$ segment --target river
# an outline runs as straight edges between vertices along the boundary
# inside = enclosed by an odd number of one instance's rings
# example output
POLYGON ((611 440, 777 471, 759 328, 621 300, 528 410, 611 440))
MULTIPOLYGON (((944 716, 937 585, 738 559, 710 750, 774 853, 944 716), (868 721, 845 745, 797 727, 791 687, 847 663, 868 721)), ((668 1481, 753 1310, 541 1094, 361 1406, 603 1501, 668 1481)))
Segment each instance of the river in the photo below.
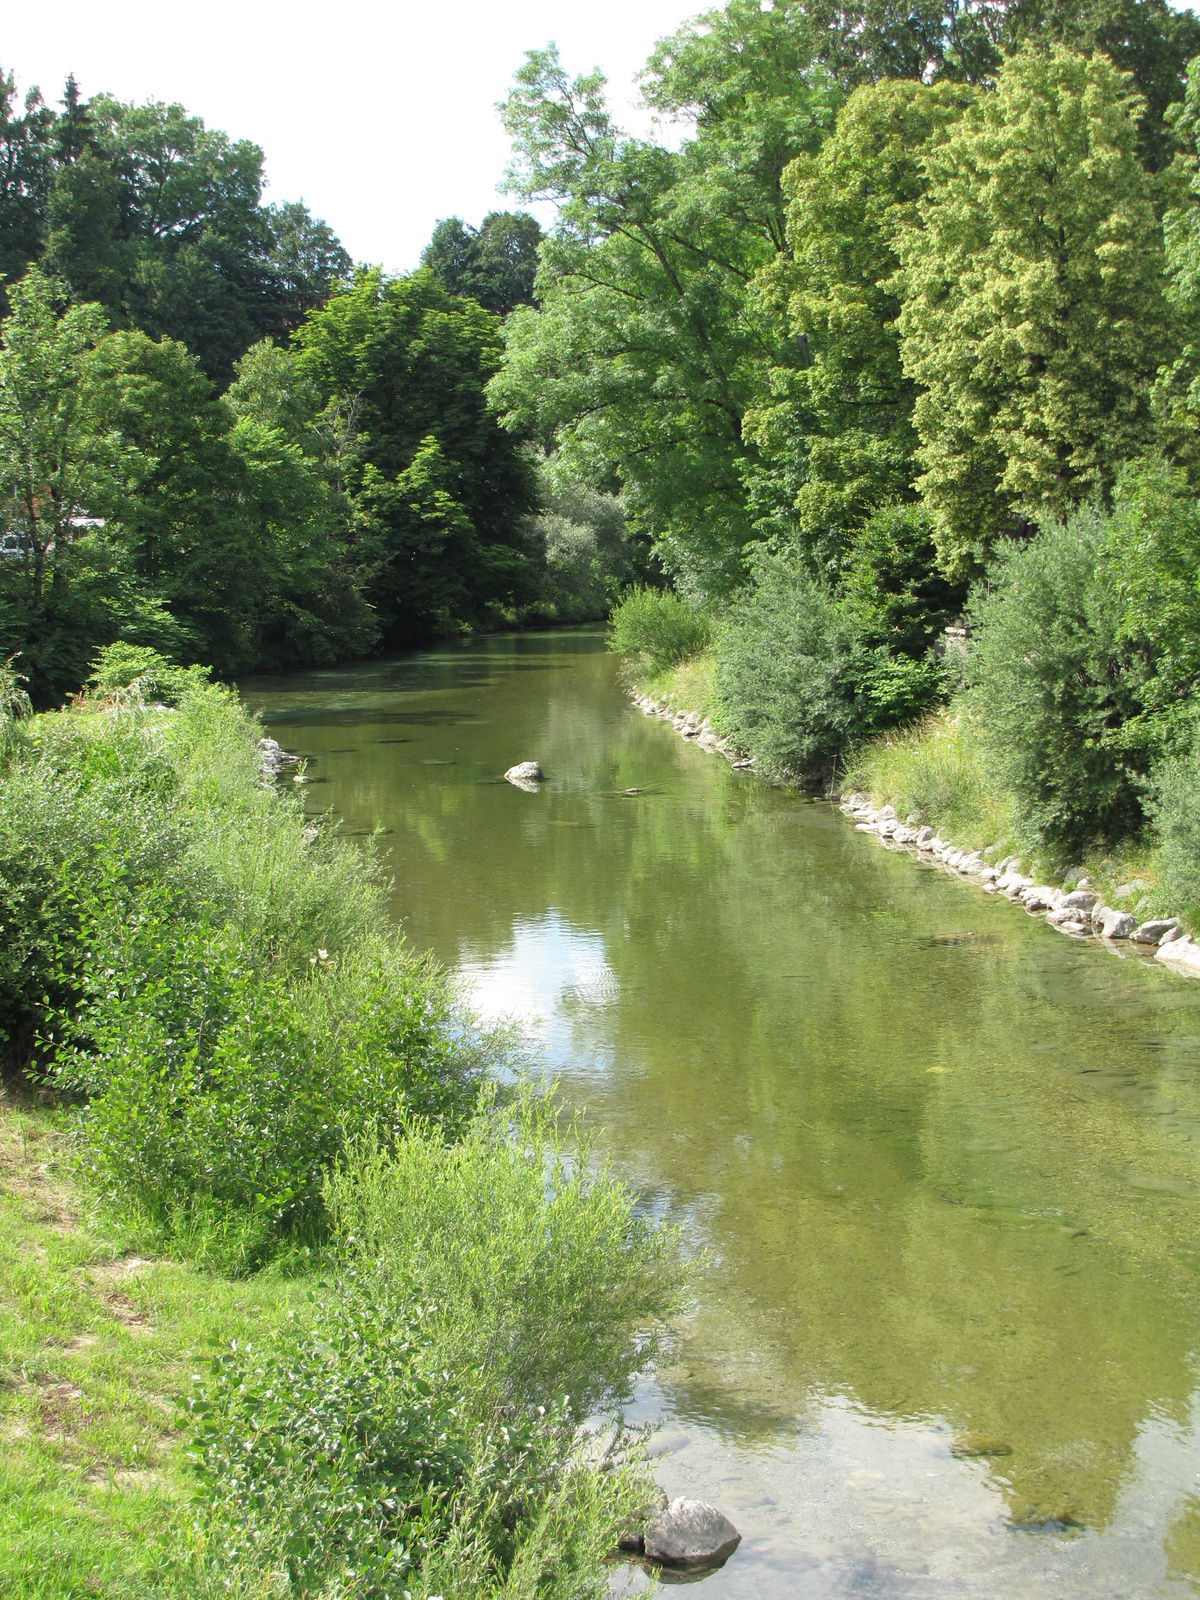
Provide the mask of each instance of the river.
POLYGON ((308 758, 307 807, 334 810, 351 836, 381 828, 405 933, 464 975, 484 1013, 525 1020, 570 1104, 585 1106, 601 1148, 653 1213, 674 1219, 707 1263, 667 1364, 640 1389, 632 1415, 661 1423, 653 1447, 661 1486, 716 1502, 744 1533, 725 1569, 703 1581, 705 1597, 977 1597, 981 1600, 1129 1600, 1200 1593, 1200 1277, 1200 984, 1057 934, 1040 919, 854 831, 832 806, 763 785, 630 708, 597 631, 475 640, 398 660, 244 684, 272 734, 308 758), (548 779, 533 795, 500 781, 505 767, 537 758, 548 779))

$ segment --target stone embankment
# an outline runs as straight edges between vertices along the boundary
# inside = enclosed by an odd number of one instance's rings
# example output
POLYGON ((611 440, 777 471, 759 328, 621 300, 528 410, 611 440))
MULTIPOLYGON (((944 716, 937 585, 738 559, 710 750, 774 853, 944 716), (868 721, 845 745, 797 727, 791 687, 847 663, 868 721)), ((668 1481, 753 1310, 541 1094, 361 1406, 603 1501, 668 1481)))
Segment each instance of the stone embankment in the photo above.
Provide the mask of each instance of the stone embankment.
POLYGON ((633 702, 643 713, 668 723, 685 739, 712 753, 721 755, 730 760, 736 770, 749 769, 753 763, 727 741, 716 734, 709 719, 691 711, 676 711, 666 699, 656 700, 651 696, 639 694, 636 689, 630 692, 633 702))
POLYGON ((1081 938, 1095 937, 1109 944, 1127 940, 1172 969, 1200 977, 1200 948, 1182 928, 1178 918, 1153 919, 1140 922, 1129 912, 1105 905, 1083 877, 1062 886, 1040 884, 1020 871, 1020 858, 1011 855, 993 862, 991 850, 966 850, 940 838, 931 827, 900 822, 892 805, 875 808, 867 795, 856 793, 842 799, 841 810, 854 820, 857 829, 875 836, 894 847, 903 847, 927 862, 940 864, 990 894, 999 894, 1023 906, 1028 914, 1043 915, 1049 924, 1065 935, 1081 938))
MULTIPOLYGON (((1200 978, 1200 947, 1174 917, 1139 921, 1131 913, 1105 905, 1083 877, 1063 886, 1039 884, 1020 871, 1020 859, 1012 855, 993 862, 993 850, 971 851, 940 838, 931 827, 900 822, 892 805, 875 808, 866 794, 856 793, 841 799, 841 811, 853 819, 858 830, 875 835, 893 848, 904 848, 920 859, 941 865, 990 894, 999 894, 1023 906, 1028 914, 1044 915, 1048 924, 1067 936, 1098 939, 1112 946, 1126 941, 1173 970, 1200 978)), ((737 771, 751 768, 753 763, 713 730, 711 721, 695 712, 681 711, 636 690, 630 692, 634 703, 644 714, 669 723, 683 738, 730 760, 737 771)))

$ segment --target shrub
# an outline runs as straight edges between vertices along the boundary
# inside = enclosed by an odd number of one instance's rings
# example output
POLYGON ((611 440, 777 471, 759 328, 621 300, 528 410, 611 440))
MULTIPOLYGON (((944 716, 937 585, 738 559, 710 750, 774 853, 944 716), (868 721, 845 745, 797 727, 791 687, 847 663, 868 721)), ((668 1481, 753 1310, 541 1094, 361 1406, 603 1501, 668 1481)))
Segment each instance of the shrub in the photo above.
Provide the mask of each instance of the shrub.
POLYGON ((104 883, 85 902, 81 927, 88 954, 78 976, 78 1008, 63 1028, 52 1080, 88 1096, 81 1122, 92 1172, 116 1201, 138 1204, 153 1223, 172 1232, 193 1231, 195 1214, 246 1213, 255 1224, 243 1247, 251 1257, 278 1235, 311 1231, 322 1215, 322 1177, 360 1127, 375 1126, 383 1138, 398 1139, 406 1111, 439 1116, 453 1129, 473 1107, 476 1064, 468 1039, 450 1043, 451 1001, 445 982, 432 965, 381 939, 333 957, 322 948, 301 978, 258 961, 236 927, 185 917, 178 897, 158 886, 129 900, 104 883))
POLYGON ((1075 853, 1095 838, 1116 839, 1136 829, 1142 818, 1140 798, 1145 757, 1123 746, 1120 730, 1140 710, 1145 668, 1135 649, 1121 641, 1118 589, 1105 563, 1108 521, 1095 506, 1074 511, 1065 522, 1047 526, 1027 545, 1009 544, 971 600, 969 615, 974 634, 968 662, 972 701, 995 774, 1013 794, 1019 827, 1060 853, 1075 853))
POLYGON ((841 581, 843 593, 854 610, 861 633, 868 644, 883 646, 893 655, 917 663, 925 663, 946 625, 960 612, 966 599, 966 585, 949 581, 938 566, 932 519, 920 505, 897 504, 880 507, 854 536, 847 555, 841 581))
POLYGON ((607 616, 618 589, 630 580, 638 551, 630 543, 626 520, 619 499, 566 478, 553 464, 542 463, 541 472, 544 511, 533 520, 533 532, 544 562, 540 586, 542 598, 535 609, 549 619, 565 622, 592 620, 607 616))
POLYGON ((670 1230, 654 1227, 636 1213, 630 1193, 604 1167, 595 1168, 587 1142, 574 1127, 569 1154, 548 1101, 525 1091, 509 1115, 496 1110, 479 1116, 459 1141, 449 1145, 427 1137, 406 1139, 389 1152, 361 1147, 346 1167, 331 1171, 324 1186, 331 1222, 357 1272, 392 1287, 400 1285, 426 1308, 425 1324, 438 1364, 470 1376, 475 1407, 495 1419, 512 1406, 564 1407, 578 1420, 628 1396, 635 1372, 654 1356, 655 1344, 647 1324, 666 1315, 677 1298, 680 1282, 670 1230))
POLYGON ((708 616, 673 592, 642 586, 635 586, 626 590, 619 605, 612 612, 608 647, 614 652, 634 659, 646 672, 659 673, 700 653, 709 643, 713 630, 708 616))
POLYGON ((468 1476, 474 1445, 470 1421, 444 1380, 433 1385, 420 1374, 424 1340, 419 1306, 381 1302, 350 1280, 333 1282, 330 1295, 264 1349, 234 1348, 214 1361, 207 1379, 194 1384, 187 1407, 194 1426, 210 1560, 233 1572, 257 1565, 285 1568, 292 1593, 320 1592, 331 1577, 351 1578, 356 1595, 401 1598, 404 1582, 451 1520, 451 1500, 468 1476))
POLYGON ((1192 739, 1157 765, 1152 773, 1152 786, 1148 806, 1159 840, 1156 901, 1172 912, 1200 910, 1200 737, 1193 722, 1192 739))
POLYGON ((21 725, 0 788, 0 1017, 12 1053, 27 1059, 36 1033, 51 1082, 84 1100, 79 1121, 91 1169, 105 1192, 176 1241, 210 1236, 219 1259, 252 1264, 279 1239, 320 1230, 322 1173, 364 1124, 395 1131, 404 1115, 428 1114, 452 1129, 471 1113, 482 1072, 482 1048, 434 963, 411 956, 393 928, 372 863, 325 824, 310 825, 297 798, 261 784, 254 724, 228 690, 123 648, 100 664, 96 697, 21 725), (145 705, 150 680, 179 701, 172 711, 145 705), (131 664, 139 677, 116 687, 131 664))
POLYGON ((798 562, 779 555, 756 560, 754 587, 738 600, 717 645, 716 685, 732 738, 752 755, 758 768, 767 775, 810 774, 826 771, 852 738, 870 725, 871 711, 859 687, 864 655, 853 621, 828 585, 809 576, 798 562))
POLYGON ((294 1593, 326 1593, 334 1581, 369 1600, 428 1593, 600 1599, 608 1587, 603 1561, 621 1523, 647 1499, 651 1488, 635 1460, 611 1472, 583 1459, 576 1439, 579 1419, 622 1398, 655 1347, 642 1331, 674 1303, 680 1283, 670 1233, 640 1220, 624 1187, 590 1164, 586 1143, 567 1156, 547 1101, 525 1092, 510 1111, 484 1110, 457 1145, 417 1120, 392 1152, 366 1137, 325 1181, 339 1273, 331 1291, 264 1350, 230 1350, 191 1399, 205 1499, 204 1544, 225 1571, 249 1565, 286 1572, 294 1593))

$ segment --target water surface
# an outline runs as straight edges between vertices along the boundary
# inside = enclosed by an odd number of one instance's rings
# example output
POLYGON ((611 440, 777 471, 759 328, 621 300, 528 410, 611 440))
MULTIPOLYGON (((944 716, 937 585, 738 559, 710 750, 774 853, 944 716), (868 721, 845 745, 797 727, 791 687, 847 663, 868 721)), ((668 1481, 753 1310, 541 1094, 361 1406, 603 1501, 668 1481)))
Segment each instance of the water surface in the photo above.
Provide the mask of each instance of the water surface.
POLYGON ((535 1019, 545 1057, 646 1206, 675 1218, 710 1260, 668 1366, 638 1394, 637 1415, 659 1419, 660 1483, 717 1502, 743 1530, 743 1544, 723 1571, 703 1581, 707 1600, 754 1596, 1115 1600, 1200 1593, 1200 1408, 1197 1403, 1200 1176, 1200 984, 1057 934, 1041 921, 856 832, 829 806, 762 785, 631 709, 598 634, 573 632, 473 642, 388 663, 246 683, 272 734, 309 758, 309 809, 333 808, 350 834, 384 828, 397 914, 411 939, 464 973, 487 1013, 535 1019), (508 765, 538 758, 549 780, 533 795, 498 780, 508 765))

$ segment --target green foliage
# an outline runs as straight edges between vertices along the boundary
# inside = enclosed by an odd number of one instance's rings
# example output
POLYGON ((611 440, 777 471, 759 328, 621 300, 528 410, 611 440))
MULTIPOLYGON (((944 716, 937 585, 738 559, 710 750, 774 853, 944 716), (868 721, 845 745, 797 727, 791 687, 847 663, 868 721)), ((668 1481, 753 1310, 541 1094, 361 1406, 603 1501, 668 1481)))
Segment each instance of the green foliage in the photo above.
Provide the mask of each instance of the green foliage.
POLYGON ((422 1375, 425 1339, 420 1306, 381 1299, 350 1279, 332 1283, 330 1297, 264 1349, 246 1345, 214 1360, 210 1378, 194 1385, 187 1406, 195 1428, 209 1555, 226 1571, 276 1564, 286 1570, 291 1594, 323 1593, 330 1578, 350 1578, 357 1596, 397 1599, 430 1544, 445 1535, 452 1497, 465 1480, 472 1456, 468 1422, 441 1381, 435 1389, 422 1375))
POLYGON ((955 702, 948 710, 931 712, 909 726, 878 735, 853 751, 841 780, 844 791, 864 790, 881 802, 891 801, 900 817, 913 816, 951 839, 981 847, 1006 841, 1013 827, 1007 797, 999 786, 979 724, 964 704, 955 702))
POLYGON ((1174 913, 1183 912, 1194 916, 1200 905, 1200 741, 1196 738, 1194 721, 1186 731, 1191 737, 1177 739, 1174 752, 1154 766, 1147 806, 1159 844, 1157 865, 1158 901, 1174 913))
POLYGON ((789 535, 817 561, 833 570, 847 540, 875 506, 911 494, 917 439, 912 414, 917 385, 902 371, 897 326, 900 305, 895 234, 928 186, 922 152, 967 104, 962 88, 888 79, 858 89, 838 112, 837 123, 817 154, 798 156, 785 171, 788 249, 757 275, 756 288, 767 312, 780 324, 780 343, 761 395, 747 415, 745 432, 758 446, 759 460, 746 469, 751 503, 764 527, 789 535))
POLYGON ((852 609, 866 643, 918 662, 928 659, 945 627, 961 610, 966 597, 966 585, 948 580, 938 566, 932 519, 922 506, 902 504, 883 506, 870 517, 851 542, 842 573, 841 592, 852 609))
POLYGON ((524 1088, 510 1109, 484 1110, 454 1143, 415 1133, 389 1153, 366 1144, 326 1180, 325 1195, 333 1225, 358 1276, 420 1303, 433 1366, 458 1372, 474 1413, 494 1427, 521 1409, 559 1411, 576 1424, 629 1398, 634 1376, 658 1348, 654 1327, 676 1302, 681 1272, 673 1256, 673 1234, 637 1214, 630 1193, 592 1154, 579 1124, 563 1129, 549 1099, 524 1088))
POLYGON ((297 336, 297 372, 316 390, 327 424, 340 430, 336 470, 351 507, 351 558, 363 576, 365 594, 377 613, 383 640, 394 647, 487 616, 488 606, 521 603, 535 593, 526 517, 535 505, 534 470, 514 438, 502 431, 488 411, 483 388, 500 360, 497 322, 474 301, 450 295, 427 269, 406 278, 386 279, 378 272, 367 272, 307 321, 297 336))
POLYGON ((710 643, 712 628, 708 614, 673 592, 641 585, 626 590, 610 618, 609 649, 633 659, 645 670, 656 673, 685 661, 700 653, 710 643))
POLYGON ((1120 637, 1129 647, 1146 653, 1152 668, 1139 692, 1146 710, 1125 727, 1125 742, 1170 745, 1179 734, 1189 740, 1193 692, 1200 669, 1200 514, 1185 472, 1168 466, 1161 458, 1150 458, 1128 469, 1118 483, 1106 550, 1109 579, 1119 587, 1120 637))
POLYGON ((539 464, 541 511, 533 522, 533 534, 543 562, 535 613, 549 621, 578 622, 606 617, 621 589, 646 569, 644 544, 632 538, 620 499, 573 480, 555 461, 539 464))
POLYGON ((535 218, 525 213, 495 212, 487 214, 477 230, 455 217, 440 220, 421 256, 421 265, 429 270, 450 294, 471 296, 488 310, 507 316, 518 305, 532 303, 542 231, 535 218))
POLYGON ((519 308, 505 324, 506 361, 490 392, 505 421, 561 451, 582 480, 603 484, 615 476, 635 527, 653 536, 665 567, 695 588, 722 593, 742 578, 741 548, 753 533, 740 478, 747 451, 741 428, 764 350, 747 305, 747 280, 782 247, 784 231, 783 169, 794 154, 818 147, 839 95, 822 72, 811 72, 807 41, 786 10, 738 4, 714 15, 714 36, 689 31, 662 45, 646 80, 646 94, 663 114, 695 121, 695 135, 678 151, 624 136, 606 109, 602 76, 568 77, 553 50, 530 52, 502 112, 515 145, 510 183, 522 199, 552 199, 560 206, 560 227, 542 246, 537 293, 541 309, 519 308))
POLYGON ((1143 654, 1122 637, 1120 602, 1106 562, 1108 519, 1092 506, 1075 510, 1063 523, 1050 523, 1027 545, 1011 544, 999 553, 986 582, 974 593, 969 611, 973 634, 968 661, 973 706, 996 775, 1014 797, 1015 819, 1025 833, 1068 855, 1099 838, 1114 839, 1138 829, 1146 754, 1120 738, 1121 729, 1140 712, 1147 668, 1143 654))
POLYGON ((458 1592, 571 1596, 603 1592, 602 1564, 623 1516, 646 1500, 647 1484, 636 1470, 600 1471, 580 1459, 575 1440, 580 1420, 628 1396, 635 1372, 654 1356, 654 1341, 639 1337, 678 1299, 680 1276, 670 1232, 635 1216, 629 1192, 594 1162, 576 1127, 569 1155, 548 1100, 524 1091, 511 1111, 483 1110, 454 1144, 418 1121, 391 1150, 366 1135, 326 1179, 325 1195, 335 1232, 338 1276, 313 1309, 265 1348, 236 1349, 220 1357, 190 1398, 205 1498, 206 1543, 225 1568, 283 1566, 297 1593, 321 1592, 332 1577, 354 1577, 354 1593, 380 1597, 466 1567, 471 1579, 458 1592))
POLYGON ((1150 178, 1137 157, 1137 122, 1144 106, 1105 57, 1028 49, 1005 62, 994 92, 978 97, 927 156, 929 190, 898 239, 904 301, 899 321, 905 372, 922 388, 914 410, 924 471, 918 486, 937 517, 943 562, 958 569, 980 559, 1017 513, 1059 515, 1072 504, 1111 487, 1122 464, 1140 453, 1152 437, 1151 388, 1168 344, 1162 285, 1162 239, 1150 178))
POLYGON ((193 1236, 203 1216, 218 1230, 232 1217, 236 1251, 252 1260, 280 1236, 320 1228, 322 1173, 364 1121, 395 1130, 405 1112, 417 1111, 455 1125, 472 1106, 481 1059, 436 968, 408 953, 391 931, 371 868, 327 827, 306 828, 300 806, 258 783, 254 726, 227 692, 149 655, 117 648, 100 660, 95 676, 99 698, 19 726, 0 787, 0 1015, 11 1060, 26 1063, 37 1035, 55 1084, 86 1098, 80 1121, 90 1167, 101 1187, 168 1236, 193 1236), (176 700, 175 711, 147 707, 150 693, 176 700), (118 688, 119 668, 132 666, 138 677, 118 688))
POLYGON ((72 1015, 58 1023, 53 1079, 59 1087, 87 1095, 82 1127, 92 1174, 113 1200, 136 1205, 167 1233, 186 1228, 190 1211, 252 1217, 261 1250, 281 1234, 311 1234, 320 1222, 322 1174, 338 1159, 349 1133, 366 1122, 397 1137, 405 1108, 441 1115, 450 1124, 469 1107, 473 1093, 470 1050, 449 1045, 450 1001, 433 968, 381 940, 333 955, 315 950, 304 978, 258 959, 235 922, 216 926, 157 884, 127 897, 101 879, 101 886, 81 898, 80 941, 87 954, 76 979, 72 1015))
POLYGON ((827 583, 811 577, 800 562, 783 556, 762 556, 754 563, 755 586, 741 597, 718 641, 716 683, 730 737, 750 754, 764 775, 810 778, 827 771, 853 738, 871 724, 861 685, 862 647, 852 620, 827 583))
POLYGON ((262 337, 283 337, 349 273, 351 262, 332 232, 300 203, 263 206, 263 153, 249 141, 233 141, 175 104, 125 104, 103 93, 85 102, 73 77, 67 83, 60 115, 46 106, 35 89, 26 98, 24 116, 15 115, 16 86, 11 75, 0 80, 0 151, 6 176, 0 210, 0 266, 14 282, 32 261, 66 281, 76 301, 97 301, 113 324, 184 343, 209 377, 225 384, 242 352, 262 337))

